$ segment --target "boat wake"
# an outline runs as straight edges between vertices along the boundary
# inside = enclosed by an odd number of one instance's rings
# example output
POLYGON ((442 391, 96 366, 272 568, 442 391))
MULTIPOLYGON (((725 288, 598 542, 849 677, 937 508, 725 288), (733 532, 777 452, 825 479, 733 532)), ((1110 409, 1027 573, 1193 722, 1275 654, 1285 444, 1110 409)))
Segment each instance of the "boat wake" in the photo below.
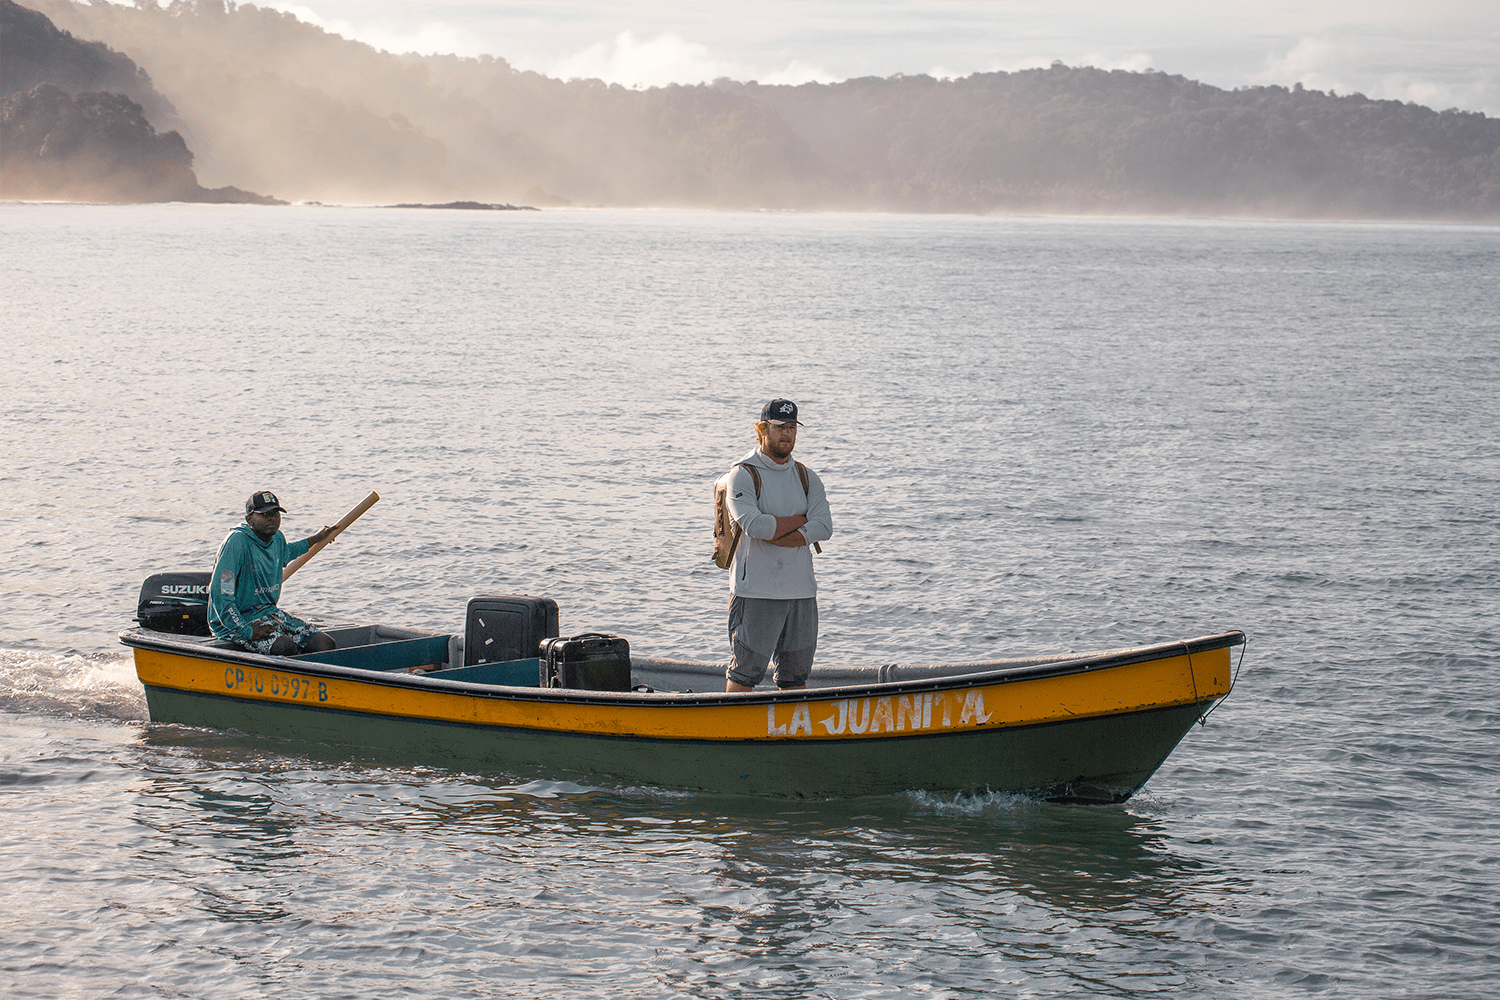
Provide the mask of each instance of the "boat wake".
POLYGON ((102 653, 85 654, 19 650, 0 650, 0 711, 78 718, 145 721, 148 717, 144 694, 130 654, 102 653))
POLYGON ((904 793, 919 811, 948 816, 989 817, 1001 815, 1012 815, 1036 809, 1045 803, 1040 797, 1014 792, 952 793, 941 793, 919 790, 913 790, 904 793))

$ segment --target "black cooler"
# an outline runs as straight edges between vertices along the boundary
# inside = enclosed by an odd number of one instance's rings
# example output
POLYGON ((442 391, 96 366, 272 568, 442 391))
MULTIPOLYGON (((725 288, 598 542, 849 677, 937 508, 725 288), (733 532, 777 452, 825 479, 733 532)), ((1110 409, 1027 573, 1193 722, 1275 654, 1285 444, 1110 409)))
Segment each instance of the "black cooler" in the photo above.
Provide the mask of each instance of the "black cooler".
POLYGON ((570 637, 551 638, 543 641, 541 648, 540 683, 542 687, 602 691, 631 691, 631 666, 628 640, 621 637, 596 633, 589 633, 570 637))
POLYGON ((207 604, 211 579, 211 572, 167 572, 148 577, 142 586, 135 620, 145 628, 155 631, 200 636, 210 635, 207 623, 207 604))

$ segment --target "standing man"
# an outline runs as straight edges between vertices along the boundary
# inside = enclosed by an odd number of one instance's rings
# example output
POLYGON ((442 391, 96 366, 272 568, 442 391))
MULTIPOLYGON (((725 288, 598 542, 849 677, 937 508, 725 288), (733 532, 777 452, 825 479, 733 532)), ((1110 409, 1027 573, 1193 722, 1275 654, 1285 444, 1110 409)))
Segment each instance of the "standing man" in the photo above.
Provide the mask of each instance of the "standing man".
POLYGON ((334 531, 329 525, 307 538, 289 544, 279 530, 283 509, 274 493, 262 491, 252 494, 245 504, 245 523, 238 525, 228 534, 218 550, 209 591, 208 622, 213 635, 250 650, 270 655, 289 656, 301 652, 316 652, 335 649, 334 639, 309 624, 277 608, 284 567, 334 531))
POLYGON ((791 458, 799 426, 797 404, 778 397, 765 405, 755 426, 759 444, 732 470, 726 498, 730 515, 742 532, 731 566, 731 598, 728 620, 731 660, 726 673, 726 691, 749 692, 761 681, 774 658, 774 682, 783 690, 805 687, 812 667, 819 630, 811 546, 832 536, 831 514, 820 477, 791 458))

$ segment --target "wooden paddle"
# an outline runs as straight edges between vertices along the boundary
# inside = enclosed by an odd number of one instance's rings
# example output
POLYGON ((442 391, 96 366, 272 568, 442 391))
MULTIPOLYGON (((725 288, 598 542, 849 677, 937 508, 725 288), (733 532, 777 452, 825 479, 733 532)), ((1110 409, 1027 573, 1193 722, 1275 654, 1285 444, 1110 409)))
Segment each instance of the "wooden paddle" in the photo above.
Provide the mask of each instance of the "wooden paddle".
POLYGON ((345 515, 334 527, 332 532, 322 540, 314 545, 305 553, 287 565, 283 571, 283 583, 287 579, 324 547, 332 541, 355 520, 379 500, 378 494, 373 491, 345 515))

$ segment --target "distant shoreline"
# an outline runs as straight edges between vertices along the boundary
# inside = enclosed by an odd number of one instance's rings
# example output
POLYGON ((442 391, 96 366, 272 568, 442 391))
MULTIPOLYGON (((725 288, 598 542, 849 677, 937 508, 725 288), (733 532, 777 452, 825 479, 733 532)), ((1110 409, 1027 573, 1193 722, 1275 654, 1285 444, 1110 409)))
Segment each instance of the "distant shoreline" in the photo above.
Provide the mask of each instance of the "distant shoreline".
POLYGON ((507 204, 494 204, 469 201, 457 201, 439 204, 405 203, 384 207, 408 209, 439 209, 462 210, 495 211, 539 211, 540 209, 530 206, 518 206, 507 204))

